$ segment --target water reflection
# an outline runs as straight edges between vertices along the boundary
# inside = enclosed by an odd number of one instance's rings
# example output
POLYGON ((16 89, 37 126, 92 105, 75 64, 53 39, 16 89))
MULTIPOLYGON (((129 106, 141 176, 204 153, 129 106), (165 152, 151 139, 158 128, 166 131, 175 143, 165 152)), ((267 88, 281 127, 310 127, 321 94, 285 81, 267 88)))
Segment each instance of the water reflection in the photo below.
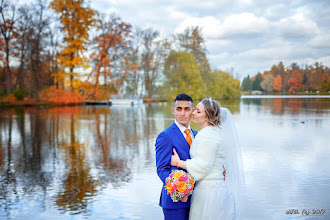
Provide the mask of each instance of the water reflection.
POLYGON ((246 106, 253 105, 262 106, 266 110, 271 110, 271 114, 280 115, 287 113, 292 114, 298 114, 307 111, 315 113, 328 113, 330 109, 330 99, 318 98, 312 98, 314 99, 306 98, 250 98, 244 99, 243 97, 242 101, 246 106))
MULTIPOLYGON (((135 148, 137 141, 148 139, 154 128, 153 120, 146 124, 142 118, 149 112, 150 108, 117 108, 102 107, 98 108, 76 107, 63 107, 47 109, 34 108, 24 109, 13 109, 7 110, 1 114, 0 163, 1 173, 0 204, 6 216, 11 217, 11 210, 16 208, 25 198, 39 198, 39 207, 45 207, 49 196, 59 211, 77 214, 88 211, 88 205, 99 192, 110 183, 115 187, 120 187, 120 182, 130 182, 132 174, 127 162, 132 159, 139 148, 135 148)), ((145 152, 147 161, 151 159, 151 153, 145 152)))
MULTIPOLYGON (((98 219, 162 219, 162 212, 158 205, 161 184, 156 174, 154 143, 158 133, 173 123, 172 103, 156 103, 154 104, 131 107, 87 106, 69 107, 2 109, 0 116, 0 218, 17 219, 26 218, 40 219, 51 218, 78 219, 91 216, 98 219)), ((320 196, 320 189, 324 194, 329 193, 328 156, 326 146, 329 129, 330 99, 262 99, 221 101, 222 106, 227 107, 233 112, 242 143, 247 181, 249 205, 245 207, 247 219, 263 219, 262 215, 272 216, 272 212, 282 212, 276 215, 276 219, 285 219, 284 209, 299 206, 307 208, 316 207, 325 208, 321 205, 330 202, 328 198, 320 196), (321 198, 307 199, 313 193, 321 198), (319 190, 312 185, 317 183, 319 190), (262 210, 258 216, 257 210, 262 210)), ((197 125, 192 126, 199 129, 197 125)))
POLYGON ((59 151, 64 155, 65 170, 66 174, 64 179, 61 185, 61 189, 54 198, 59 210, 69 211, 73 211, 74 214, 77 214, 86 209, 88 202, 97 192, 96 188, 98 183, 96 179, 93 178, 90 171, 90 167, 86 157, 86 146, 76 135, 76 130, 80 129, 76 127, 76 121, 75 116, 72 111, 69 116, 68 126, 67 137, 61 136, 61 140, 58 144, 59 151))
POLYGON ((236 116, 243 152, 247 183, 247 204, 244 213, 245 219, 262 219, 266 218, 273 219, 294 219, 298 218, 309 219, 329 219, 330 215, 327 205, 330 201, 324 193, 329 191, 324 187, 330 187, 329 162, 328 158, 330 154, 328 150, 328 135, 330 131, 330 99, 318 99, 290 98, 286 99, 276 98, 262 99, 242 99, 240 114, 236 116), (328 209, 324 215, 304 217, 301 213, 302 209, 328 209), (299 209, 300 215, 286 215, 287 209, 299 209))

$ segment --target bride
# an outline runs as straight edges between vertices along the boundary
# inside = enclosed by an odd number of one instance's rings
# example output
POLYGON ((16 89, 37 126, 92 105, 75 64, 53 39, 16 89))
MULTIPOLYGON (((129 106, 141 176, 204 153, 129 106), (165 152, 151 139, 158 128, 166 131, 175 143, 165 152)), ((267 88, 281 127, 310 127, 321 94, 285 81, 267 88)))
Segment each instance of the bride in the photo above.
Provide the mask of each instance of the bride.
POLYGON ((193 115, 193 122, 198 124, 202 127, 191 146, 190 151, 191 160, 181 161, 174 148, 174 154, 171 159, 171 165, 186 169, 191 176, 197 181, 192 197, 189 218, 190 220, 209 219, 237 219, 237 212, 238 198, 241 186, 244 184, 244 178, 242 161, 240 149, 232 116, 229 110, 221 107, 218 101, 210 99, 204 99, 197 105, 193 115), (225 178, 222 174, 225 168, 226 172, 225 178))

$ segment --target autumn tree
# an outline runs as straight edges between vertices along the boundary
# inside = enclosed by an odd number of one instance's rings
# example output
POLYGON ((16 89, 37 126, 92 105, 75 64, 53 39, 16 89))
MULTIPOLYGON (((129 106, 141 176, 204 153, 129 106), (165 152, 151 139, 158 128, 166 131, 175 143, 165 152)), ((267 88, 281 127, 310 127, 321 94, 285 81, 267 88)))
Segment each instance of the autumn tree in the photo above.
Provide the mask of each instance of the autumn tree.
POLYGON ((206 52, 205 41, 202 35, 202 30, 200 27, 196 26, 194 27, 187 27, 184 31, 183 33, 179 33, 176 37, 179 42, 180 47, 187 51, 193 55, 196 61, 196 62, 201 68, 202 75, 206 74, 210 72, 210 65, 206 56, 206 52))
POLYGON ((140 39, 141 46, 137 47, 140 55, 140 71, 142 71, 143 77, 143 82, 145 90, 145 96, 150 97, 156 92, 157 84, 159 79, 162 75, 164 71, 164 62, 166 58, 170 52, 170 45, 169 41, 165 38, 161 38, 158 31, 150 28, 143 30, 137 30, 136 37, 140 39))
POLYGON ((67 74, 69 77, 69 81, 71 89, 74 89, 74 87, 77 82, 77 73, 74 71, 79 67, 88 68, 88 59, 85 55, 86 49, 89 39, 89 30, 96 24, 96 20, 97 12, 90 8, 86 6, 84 0, 54 0, 50 3, 49 7, 55 10, 60 15, 60 19, 62 24, 62 29, 64 37, 64 43, 60 52, 57 58, 58 61, 62 67, 62 71, 59 71, 55 76, 55 80, 58 80, 62 78, 67 78, 67 74), (68 68, 68 73, 64 72, 68 68))
POLYGON ((127 78, 127 85, 126 90, 127 94, 139 95, 142 91, 141 86, 143 83, 143 76, 139 70, 140 68, 140 64, 139 47, 137 46, 133 46, 132 49, 131 53, 129 55, 132 67, 133 67, 127 78))
POLYGON ((321 91, 330 91, 330 69, 326 67, 322 70, 322 72, 320 78, 321 91))
POLYGON ((312 64, 309 68, 310 68, 309 81, 309 85, 310 89, 314 91, 318 91, 321 90, 321 86, 320 81, 323 70, 323 65, 318 62, 315 62, 313 66, 312 64))
POLYGON ((32 17, 31 8, 26 5, 23 5, 19 10, 19 14, 23 17, 17 23, 17 39, 16 43, 14 47, 18 56, 19 60, 18 74, 17 74, 15 82, 15 87, 19 89, 24 89, 25 82, 26 78, 26 76, 28 73, 28 53, 27 53, 29 46, 30 48, 30 43, 29 39, 31 35, 30 31, 34 31, 31 29, 31 25, 32 17))
POLYGON ((11 59, 10 58, 13 53, 13 42, 15 38, 16 32, 15 24, 19 18, 17 16, 17 8, 15 2, 8 0, 1 0, 0 5, 0 32, 3 44, 1 53, 3 53, 3 64, 4 64, 2 80, 2 86, 3 90, 2 94, 5 96, 6 92, 11 93, 12 87, 12 75, 11 71, 10 64, 11 59))
POLYGON ((49 39, 48 52, 49 72, 51 76, 49 84, 54 86, 58 89, 59 87, 62 88, 64 87, 64 83, 63 80, 57 80, 55 83, 54 76, 61 70, 61 66, 59 64, 56 59, 59 55, 60 51, 60 42, 62 38, 61 33, 61 28, 60 15, 58 14, 53 10, 49 12, 51 19, 51 24, 49 27, 49 39), (62 85, 58 84, 62 83, 62 85))
POLYGON ((273 90, 273 88, 274 78, 272 74, 267 74, 264 78, 260 84, 263 90, 267 91, 268 92, 272 92, 273 90))
POLYGON ((47 50, 49 33, 48 28, 49 28, 50 20, 46 13, 47 6, 45 1, 39 0, 34 4, 32 6, 32 17, 30 25, 29 48, 29 62, 31 77, 33 83, 30 89, 30 93, 32 97, 37 97, 39 91, 48 85, 50 77, 48 70, 48 52, 47 50))
POLYGON ((94 89, 93 94, 95 95, 97 89, 100 85, 100 79, 103 78, 103 84, 106 85, 110 84, 114 85, 118 93, 121 88, 124 82, 128 76, 128 72, 133 71, 137 68, 131 65, 129 54, 130 54, 132 50, 131 41, 131 25, 122 21, 119 17, 112 15, 108 20, 102 19, 100 26, 100 32, 93 40, 93 52, 90 56, 94 66, 92 71, 90 75, 89 74, 89 79, 93 79, 94 85, 94 89))
MULTIPOLYGON (((283 84, 284 77, 285 73, 285 68, 283 63, 281 62, 279 62, 277 66, 278 68, 278 74, 281 76, 282 80, 282 86, 283 84)), ((272 76, 277 77, 275 75, 272 76)))
POLYGON ((281 75, 277 75, 274 80, 273 87, 274 91, 280 92, 282 89, 282 80, 281 75))
POLYGON ((165 76, 167 77, 167 81, 165 82, 164 87, 165 88, 164 92, 167 96, 168 99, 174 99, 178 93, 186 93, 193 94, 195 99, 201 99, 205 97, 206 87, 202 79, 199 67, 194 58, 191 54, 186 51, 180 52, 172 51, 166 60, 165 65, 165 76))
POLYGON ((293 70, 292 74, 289 80, 288 79, 288 84, 290 87, 288 91, 291 93, 294 92, 298 91, 301 88, 302 84, 302 77, 300 73, 299 74, 299 70, 295 69, 296 70, 293 70))
MULTIPOLYGON (((273 87, 274 91, 292 92, 299 91, 321 91, 323 92, 330 91, 330 74, 329 67, 324 66, 322 63, 315 62, 314 65, 305 65, 305 67, 300 66, 296 63, 292 63, 289 67, 284 68, 284 67, 281 61, 278 65, 273 65, 270 71, 264 71, 263 76, 271 74, 274 78, 273 87)), ((252 81, 254 81, 254 88, 256 85, 256 81, 259 74, 252 78, 252 81)), ((246 77, 243 81, 242 86, 243 90, 246 83, 246 77)), ((261 84, 264 90, 266 85, 261 84)))
MULTIPOLYGON (((0 94, 1 94, 5 92, 5 78, 3 72, 3 67, 4 66, 0 65, 0 82, 1 80, 0 89, 0 94)), ((0 36, 0 61, 2 61, 4 56, 3 57, 3 52, 2 54, 4 44, 2 39, 0 36)))
POLYGON ((278 75, 282 75, 280 74, 279 73, 279 69, 277 65, 274 65, 272 66, 270 71, 273 76, 276 77, 278 75))

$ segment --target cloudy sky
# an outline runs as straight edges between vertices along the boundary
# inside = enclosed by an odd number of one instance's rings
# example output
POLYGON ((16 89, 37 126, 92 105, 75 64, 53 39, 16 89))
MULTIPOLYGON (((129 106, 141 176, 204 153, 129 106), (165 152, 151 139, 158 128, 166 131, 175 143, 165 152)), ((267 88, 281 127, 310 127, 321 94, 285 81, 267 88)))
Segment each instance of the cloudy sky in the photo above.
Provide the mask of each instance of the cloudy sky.
POLYGON ((165 0, 91 0, 91 7, 102 13, 115 13, 124 21, 141 28, 151 27, 160 32, 162 36, 167 37, 174 33, 180 33, 188 26, 198 26, 202 28, 203 36, 206 41, 207 55, 210 61, 212 69, 230 70, 232 68, 241 75, 241 79, 248 74, 253 75, 270 69, 273 64, 277 64, 281 61, 288 67, 295 61, 299 65, 314 64, 317 60, 330 68, 330 0, 279 0, 275 1, 261 0, 165 0))

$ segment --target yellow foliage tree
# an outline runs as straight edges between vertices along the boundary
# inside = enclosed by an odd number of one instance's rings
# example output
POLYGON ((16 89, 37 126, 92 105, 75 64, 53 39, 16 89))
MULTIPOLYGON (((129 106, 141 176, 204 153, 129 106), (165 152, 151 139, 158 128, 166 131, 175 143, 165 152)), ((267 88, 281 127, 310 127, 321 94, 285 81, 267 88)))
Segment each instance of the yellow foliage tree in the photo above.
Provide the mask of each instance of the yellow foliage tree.
POLYGON ((164 92, 169 100, 174 99, 177 94, 182 93, 186 93, 190 95, 195 99, 201 99, 205 97, 206 87, 203 81, 201 76, 200 69, 194 58, 191 54, 186 51, 180 52, 172 51, 166 60, 165 65, 165 76, 167 77, 167 81, 164 86, 164 92))
POLYGON ((49 7, 55 10, 60 15, 60 19, 62 24, 62 29, 64 37, 64 45, 61 45, 62 49, 57 57, 57 61, 61 66, 62 70, 54 74, 54 78, 55 82, 62 80, 66 81, 69 78, 70 87, 73 89, 79 82, 79 75, 73 71, 80 67, 84 68, 84 69, 88 68, 88 58, 84 54, 86 51, 86 45, 88 44, 89 36, 89 32, 90 28, 96 25, 96 21, 97 12, 90 8, 84 6, 84 0, 54 0, 50 3, 49 7))
POLYGON ((204 81, 207 86, 207 96, 210 96, 217 99, 226 99, 239 98, 240 96, 240 84, 239 80, 233 78, 233 76, 228 73, 223 71, 218 70, 211 73, 206 78, 205 76, 204 81))

